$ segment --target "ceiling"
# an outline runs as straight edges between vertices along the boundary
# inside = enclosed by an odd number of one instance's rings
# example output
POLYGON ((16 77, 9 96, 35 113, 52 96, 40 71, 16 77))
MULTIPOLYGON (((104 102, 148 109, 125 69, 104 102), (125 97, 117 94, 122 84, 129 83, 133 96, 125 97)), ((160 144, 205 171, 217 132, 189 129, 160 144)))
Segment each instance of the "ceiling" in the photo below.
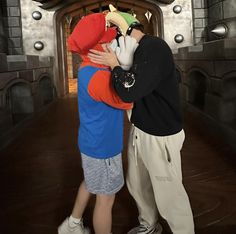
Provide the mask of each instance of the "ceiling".
MULTIPOLYGON (((72 4, 72 3, 79 2, 86 2, 86 0, 54 0, 32 0, 39 3, 40 7, 46 10, 57 10, 63 8, 72 4)), ((173 2, 175 0, 154 0, 154 1, 166 4, 169 4, 173 2)), ((119 2, 119 0, 116 1, 119 2)))

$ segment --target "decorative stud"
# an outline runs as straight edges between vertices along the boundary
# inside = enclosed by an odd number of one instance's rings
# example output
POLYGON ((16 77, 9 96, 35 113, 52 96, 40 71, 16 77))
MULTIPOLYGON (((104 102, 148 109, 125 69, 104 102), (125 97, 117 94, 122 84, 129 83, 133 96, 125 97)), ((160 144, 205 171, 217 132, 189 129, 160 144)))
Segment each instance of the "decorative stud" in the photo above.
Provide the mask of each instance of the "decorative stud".
POLYGON ((149 23, 152 15, 152 13, 151 12, 147 10, 147 12, 145 14, 146 17, 148 21, 149 23))
POLYGON ((41 12, 37 11, 34 11, 32 14, 33 19, 38 20, 39 20, 43 17, 42 16, 41 12))
POLYGON ((175 5, 173 8, 173 12, 177 14, 178 14, 182 11, 182 7, 179 5, 175 5))
POLYGON ((39 51, 43 49, 44 48, 44 44, 40 41, 38 41, 34 43, 34 48, 39 51))
POLYGON ((217 25, 212 31, 211 29, 211 33, 212 33, 219 37, 225 37, 228 31, 228 27, 224 24, 221 24, 217 25))
POLYGON ((176 43, 181 43, 185 40, 184 39, 183 35, 179 34, 178 34, 176 35, 175 35, 174 39, 176 43))

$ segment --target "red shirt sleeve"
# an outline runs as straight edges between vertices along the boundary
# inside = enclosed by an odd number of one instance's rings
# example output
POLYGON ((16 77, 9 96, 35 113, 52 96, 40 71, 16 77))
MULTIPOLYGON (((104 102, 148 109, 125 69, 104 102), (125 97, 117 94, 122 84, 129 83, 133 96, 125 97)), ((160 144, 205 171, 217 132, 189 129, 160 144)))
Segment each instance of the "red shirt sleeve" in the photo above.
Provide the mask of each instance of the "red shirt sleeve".
POLYGON ((122 101, 116 93, 112 85, 111 80, 111 74, 109 71, 103 70, 98 70, 94 75, 90 81, 88 87, 88 92, 89 94, 94 100, 103 102, 115 108, 127 110, 132 108, 134 104, 130 103, 126 103, 122 101))

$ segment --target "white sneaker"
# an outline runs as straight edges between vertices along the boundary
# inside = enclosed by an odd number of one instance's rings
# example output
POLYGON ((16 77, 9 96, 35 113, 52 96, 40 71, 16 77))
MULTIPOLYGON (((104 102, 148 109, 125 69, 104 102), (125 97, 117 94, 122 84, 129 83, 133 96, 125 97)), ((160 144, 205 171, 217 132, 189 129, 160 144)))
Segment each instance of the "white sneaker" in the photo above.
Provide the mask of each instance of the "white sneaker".
POLYGON ((66 218, 63 222, 58 228, 58 234, 90 234, 90 230, 89 229, 84 227, 82 219, 80 222, 77 226, 73 227, 69 226, 69 218, 66 218))
POLYGON ((157 225, 153 226, 149 226, 149 227, 142 224, 138 225, 140 226, 135 227, 128 232, 127 234, 161 234, 163 229, 161 225, 158 223, 157 225))

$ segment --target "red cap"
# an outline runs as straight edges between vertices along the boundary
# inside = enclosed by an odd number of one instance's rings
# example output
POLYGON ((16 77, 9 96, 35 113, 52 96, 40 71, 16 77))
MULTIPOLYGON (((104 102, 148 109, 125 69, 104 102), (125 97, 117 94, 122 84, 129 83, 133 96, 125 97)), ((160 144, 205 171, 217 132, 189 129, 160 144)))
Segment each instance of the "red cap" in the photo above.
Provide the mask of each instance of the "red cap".
POLYGON ((117 33, 115 29, 116 28, 107 28, 106 26, 106 22, 105 15, 102 13, 96 13, 85 16, 81 19, 77 24, 68 39, 68 45, 70 50, 74 52, 77 52, 81 54, 85 54, 98 43, 103 43, 110 42, 115 38, 117 33))

